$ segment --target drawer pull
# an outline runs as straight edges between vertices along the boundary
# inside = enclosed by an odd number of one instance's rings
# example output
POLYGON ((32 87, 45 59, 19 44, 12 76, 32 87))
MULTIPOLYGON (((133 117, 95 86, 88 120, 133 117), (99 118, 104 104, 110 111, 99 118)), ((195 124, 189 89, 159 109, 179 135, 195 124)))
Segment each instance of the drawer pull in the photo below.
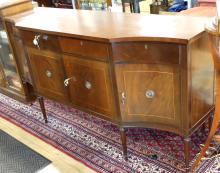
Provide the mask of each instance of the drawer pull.
POLYGON ((37 49, 40 49, 39 42, 40 36, 42 35, 37 35, 34 37, 33 44, 39 48, 37 49))
POLYGON ((85 86, 89 91, 92 87, 92 85, 89 81, 85 81, 85 86))
POLYGON ((145 94, 146 97, 149 98, 154 98, 155 96, 155 92, 152 90, 147 90, 145 94))
POLYGON ((53 77, 52 76, 52 72, 48 70, 46 70, 46 76, 49 78, 53 77))
POLYGON ((121 99, 122 97, 121 102, 124 106, 126 100, 126 96, 125 92, 122 92, 121 95, 121 99))
POLYGON ((64 85, 67 86, 69 85, 69 80, 73 77, 69 78, 68 78, 64 80, 64 85))

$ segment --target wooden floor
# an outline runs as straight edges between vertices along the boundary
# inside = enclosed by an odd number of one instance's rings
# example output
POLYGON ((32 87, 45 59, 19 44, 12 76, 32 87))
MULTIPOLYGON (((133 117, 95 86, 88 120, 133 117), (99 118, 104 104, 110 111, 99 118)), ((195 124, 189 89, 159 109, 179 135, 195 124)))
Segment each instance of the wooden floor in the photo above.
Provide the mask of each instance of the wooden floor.
POLYGON ((49 172, 58 173, 92 173, 96 172, 92 170, 85 166, 85 165, 63 153, 58 150, 50 145, 49 145, 36 137, 28 133, 22 129, 7 121, 1 118, 0 119, 0 129, 4 131, 15 138, 29 147, 42 155, 48 159, 52 161, 52 164, 47 167, 39 172, 40 173, 51 173, 49 172))

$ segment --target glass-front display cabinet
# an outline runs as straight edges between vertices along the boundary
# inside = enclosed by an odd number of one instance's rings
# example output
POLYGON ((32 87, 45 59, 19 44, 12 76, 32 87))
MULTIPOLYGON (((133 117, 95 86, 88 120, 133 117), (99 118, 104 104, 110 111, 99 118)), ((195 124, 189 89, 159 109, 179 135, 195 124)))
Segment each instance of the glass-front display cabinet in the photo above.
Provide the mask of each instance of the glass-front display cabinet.
POLYGON ((108 7, 112 5, 112 1, 110 0, 35 0, 33 1, 37 1, 39 6, 53 7, 62 8, 73 8, 80 9, 93 10, 97 10, 101 11, 102 10, 107 10, 108 7))
POLYGON ((12 15, 32 9, 32 0, 1 0, 0 5, 0 92, 4 94, 19 100, 27 102, 33 99, 33 95, 31 87, 31 80, 29 76, 29 73, 26 62, 25 53, 22 47, 22 42, 21 41, 14 31, 17 29, 14 26, 13 21, 9 22, 6 22, 5 19, 7 16, 12 15))

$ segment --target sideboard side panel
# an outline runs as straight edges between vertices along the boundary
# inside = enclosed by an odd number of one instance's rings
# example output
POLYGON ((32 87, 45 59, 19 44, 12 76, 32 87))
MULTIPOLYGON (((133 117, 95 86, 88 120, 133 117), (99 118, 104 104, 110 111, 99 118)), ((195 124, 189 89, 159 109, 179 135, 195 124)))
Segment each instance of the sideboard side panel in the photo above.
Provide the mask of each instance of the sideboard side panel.
POLYGON ((213 108, 214 102, 214 65, 213 65, 211 53, 209 49, 208 40, 208 36, 205 32, 200 38, 189 45, 189 57, 190 61, 191 77, 191 113, 190 120, 191 128, 195 128, 199 125, 201 120, 208 118, 207 113, 213 108))

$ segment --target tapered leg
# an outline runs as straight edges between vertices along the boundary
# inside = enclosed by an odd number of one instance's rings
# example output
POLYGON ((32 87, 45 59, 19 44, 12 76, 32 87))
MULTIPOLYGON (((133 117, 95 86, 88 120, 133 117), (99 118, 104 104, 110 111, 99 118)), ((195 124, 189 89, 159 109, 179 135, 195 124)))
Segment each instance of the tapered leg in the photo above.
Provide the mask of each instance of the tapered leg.
POLYGON ((190 161, 190 152, 191 138, 189 137, 185 137, 184 140, 184 155, 185 159, 186 171, 188 173, 190 172, 190 165, 189 167, 190 161))
POLYGON ((42 113, 44 118, 46 124, 48 122, 45 108, 44 101, 43 97, 38 97, 38 99, 42 113))
POLYGON ((208 120, 208 125, 209 131, 211 129, 213 117, 211 115, 208 120))
POLYGON ((128 159, 127 155, 127 151, 126 136, 125 130, 122 126, 120 129, 120 131, 121 139, 123 151, 123 155, 125 160, 127 161, 128 159))

